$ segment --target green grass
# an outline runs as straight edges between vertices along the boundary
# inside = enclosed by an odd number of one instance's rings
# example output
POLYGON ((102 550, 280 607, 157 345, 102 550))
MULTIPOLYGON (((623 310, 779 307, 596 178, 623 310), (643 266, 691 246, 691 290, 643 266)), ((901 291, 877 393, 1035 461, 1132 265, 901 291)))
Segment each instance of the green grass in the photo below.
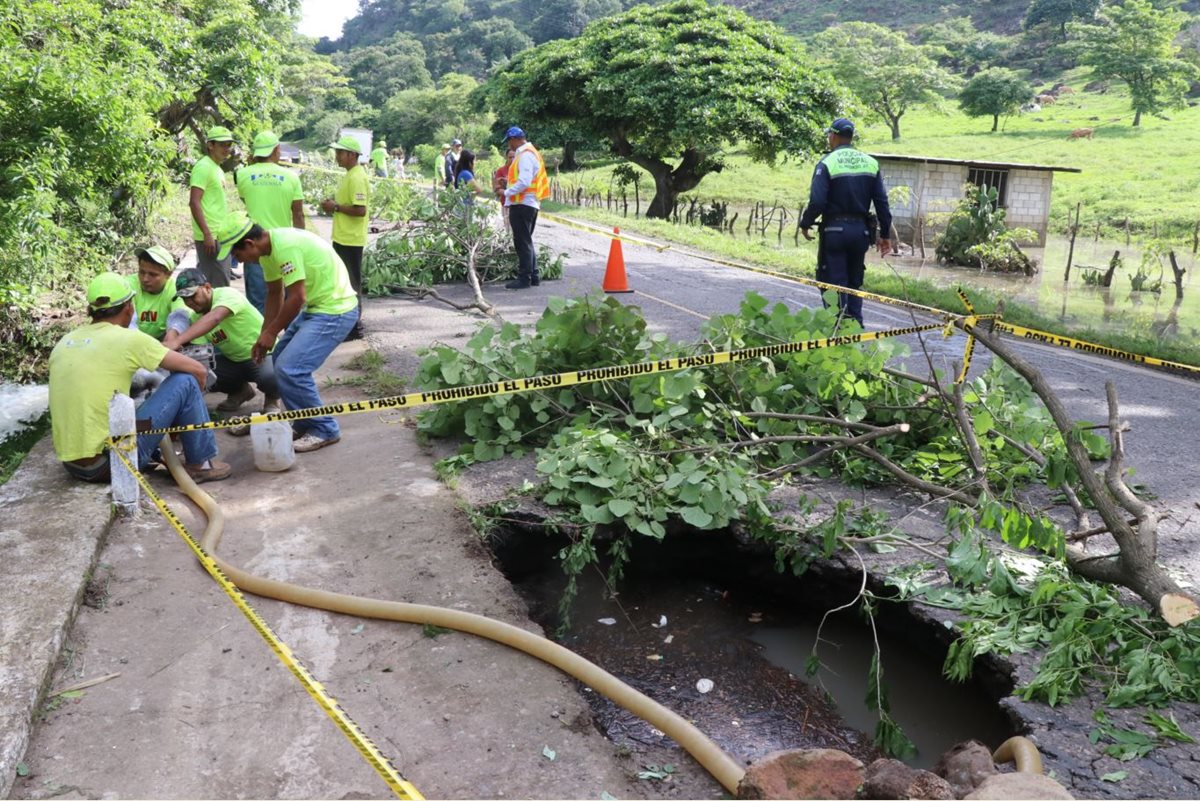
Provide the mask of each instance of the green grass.
POLYGON ((0 485, 5 484, 17 470, 27 454, 40 440, 50 428, 49 414, 45 414, 35 423, 21 432, 6 439, 0 443, 0 485))
MULTIPOLYGON (((1013 299, 1010 292, 968 285, 967 292, 979 313, 991 313, 1004 303, 1003 315, 1007 322, 1081 339, 1134 353, 1200 366, 1200 347, 1196 335, 1167 339, 1151 330, 1149 320, 1120 315, 1123 327, 1101 327, 1102 314, 1092 312, 1091 306, 1072 314, 1055 316, 1029 302, 1013 299)), ((726 259, 751 263, 797 275, 813 277, 815 263, 815 246, 802 240, 799 247, 793 247, 790 235, 785 235, 783 246, 774 239, 734 237, 709 229, 653 220, 626 218, 602 210, 547 203, 543 207, 549 211, 609 226, 618 226, 625 232, 661 239, 726 259)), ((955 312, 964 310, 956 291, 961 282, 930 280, 892 271, 886 264, 869 262, 864 288, 869 291, 955 312)), ((1038 294, 1062 298, 1061 284, 1052 276, 1046 276, 1038 288, 1038 294)), ((957 274, 938 267, 927 268, 951 277, 957 274)), ((1089 298, 1098 298, 1098 293, 1078 292, 1089 298)))
MULTIPOLYGON (((1200 167, 1194 155, 1200 151, 1200 105, 1166 113, 1170 119, 1143 116, 1141 128, 1133 129, 1127 90, 1115 85, 1105 95, 1081 91, 1087 81, 1084 70, 1075 70, 1063 77, 1077 92, 1038 113, 1002 120, 1002 131, 990 132, 991 118, 968 118, 951 103, 951 112, 940 114, 923 108, 911 112, 901 120, 902 139, 893 142, 886 125, 869 123, 861 129, 861 148, 870 152, 1044 164, 1082 168, 1082 174, 1055 174, 1051 219, 1052 230, 1065 231, 1068 211, 1083 203, 1083 228, 1090 231, 1098 220, 1113 232, 1129 217, 1135 234, 1150 234, 1156 222, 1176 247, 1190 249, 1193 227, 1200 218, 1197 194, 1200 183, 1200 167), (1066 140, 1070 131, 1084 127, 1097 128, 1094 140, 1066 140)), ((812 162, 786 161, 774 167, 752 162, 745 154, 735 153, 724 171, 707 176, 694 193, 706 201, 714 198, 731 203, 743 211, 759 201, 796 209, 807 200, 812 162)), ((589 191, 608 192, 614 161, 605 159, 580 172, 561 174, 564 185, 584 185, 589 191)), ((647 177, 642 183, 642 210, 648 205, 654 184, 647 177)))

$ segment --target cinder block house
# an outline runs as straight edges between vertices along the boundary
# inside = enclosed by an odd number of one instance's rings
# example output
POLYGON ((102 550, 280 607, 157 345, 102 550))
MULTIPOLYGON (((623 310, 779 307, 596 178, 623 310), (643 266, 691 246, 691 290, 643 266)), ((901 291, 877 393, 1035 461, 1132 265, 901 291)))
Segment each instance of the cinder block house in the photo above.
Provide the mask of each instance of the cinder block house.
POLYGON ((921 232, 927 244, 932 241, 932 232, 939 228, 938 219, 952 211, 963 197, 964 185, 995 187, 1009 226, 1031 229, 1037 233, 1037 246, 1044 246, 1048 228, 1053 177, 1055 172, 1080 173, 1079 168, 889 154, 871 154, 878 160, 885 184, 893 198, 891 205, 895 227, 901 240, 913 245, 921 232), (898 186, 908 186, 908 198, 897 198, 893 191, 898 186))

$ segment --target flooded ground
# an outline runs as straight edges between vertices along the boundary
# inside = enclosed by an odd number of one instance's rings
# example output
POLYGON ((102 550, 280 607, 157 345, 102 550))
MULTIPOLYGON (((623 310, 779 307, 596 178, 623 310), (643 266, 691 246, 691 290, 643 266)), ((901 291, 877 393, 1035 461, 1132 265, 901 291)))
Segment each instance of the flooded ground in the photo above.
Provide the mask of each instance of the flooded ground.
MULTIPOLYGON (((758 589, 741 570, 730 570, 730 580, 712 580, 730 564, 714 553, 704 569, 692 558, 680 559, 669 546, 656 559, 644 550, 635 560, 616 600, 606 595, 603 576, 594 568, 580 579, 579 592, 562 643, 689 719, 736 759, 751 760, 785 748, 838 748, 868 762, 879 756, 871 741, 877 718, 865 708, 866 680, 873 648, 872 634, 853 611, 832 618, 822 633, 821 671, 811 679, 804 672, 816 635, 819 611, 838 602, 822 594, 812 607, 758 589)), ((911 764, 929 768, 952 745, 974 737, 994 747, 1012 734, 993 700, 974 685, 953 685, 940 678, 941 656, 921 652, 904 633, 883 632, 880 642, 894 716, 920 750, 911 764)), ((503 568, 530 604, 534 617, 551 632, 559 625, 557 608, 565 580, 551 552, 513 549, 510 543, 498 551, 503 568)), ((599 729, 616 742, 633 749, 662 742, 662 735, 646 723, 585 689, 599 729)))
POLYGON ((1188 250, 1175 251, 1178 264, 1184 271, 1182 300, 1177 298, 1174 276, 1167 257, 1148 254, 1136 242, 1131 245, 1081 238, 1077 240, 1069 282, 1063 281, 1070 242, 1060 237, 1051 237, 1046 248, 1026 250, 1041 266, 1035 277, 986 273, 973 269, 949 267, 915 257, 890 259, 889 263, 905 276, 927 280, 945 286, 979 287, 1011 298, 1075 326, 1192 340, 1200 333, 1200 292, 1192 291, 1192 283, 1198 259, 1188 250), (1121 266, 1116 270, 1110 288, 1086 285, 1084 276, 1088 270, 1106 271, 1115 251, 1120 251, 1121 266), (1150 285, 1161 282, 1160 292, 1132 291, 1133 283, 1140 271, 1150 285))

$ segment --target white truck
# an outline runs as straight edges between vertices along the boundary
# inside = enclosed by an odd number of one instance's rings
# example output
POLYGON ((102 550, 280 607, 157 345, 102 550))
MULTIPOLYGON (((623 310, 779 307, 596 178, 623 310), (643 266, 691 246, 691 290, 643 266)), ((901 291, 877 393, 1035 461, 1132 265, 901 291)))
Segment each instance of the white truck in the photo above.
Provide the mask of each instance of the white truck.
POLYGON ((350 136, 359 142, 362 151, 359 160, 359 164, 366 164, 372 151, 373 135, 373 131, 369 129, 348 127, 343 127, 339 133, 339 138, 343 136, 350 136))

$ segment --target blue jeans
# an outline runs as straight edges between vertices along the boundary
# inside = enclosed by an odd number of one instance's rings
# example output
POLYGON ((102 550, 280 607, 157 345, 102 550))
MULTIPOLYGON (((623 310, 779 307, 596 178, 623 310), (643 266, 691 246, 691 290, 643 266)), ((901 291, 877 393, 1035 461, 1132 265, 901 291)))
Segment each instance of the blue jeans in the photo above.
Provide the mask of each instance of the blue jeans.
MULTIPOLYGON (((302 311, 289 325, 273 351, 275 375, 280 395, 285 409, 292 410, 323 406, 313 374, 338 345, 343 341, 360 316, 357 308, 339 315, 318 314, 302 311)), ((293 421, 293 429, 300 434, 313 434, 324 440, 340 436, 340 428, 332 416, 293 421)))
MULTIPOLYGON (((154 428, 161 428, 209 422, 210 418, 199 386, 193 376, 183 373, 171 373, 138 409, 135 416, 139 420, 149 420, 154 428)), ((216 456, 218 452, 214 432, 210 429, 180 434, 187 464, 199 464, 216 456)), ((138 439, 139 466, 149 465, 162 439, 162 435, 140 435, 138 439)))
MULTIPOLYGON (((865 276, 865 256, 870 247, 870 235, 865 223, 853 220, 833 220, 821 233, 821 258, 824 264, 818 264, 817 278, 824 282, 853 289, 861 289, 865 276)), ((839 293, 838 298, 840 314, 854 319, 862 326, 862 297, 839 293)))
POLYGON ((244 263, 243 268, 245 294, 251 305, 258 310, 261 314, 265 314, 265 308, 267 293, 265 278, 262 266, 258 263, 244 263))

